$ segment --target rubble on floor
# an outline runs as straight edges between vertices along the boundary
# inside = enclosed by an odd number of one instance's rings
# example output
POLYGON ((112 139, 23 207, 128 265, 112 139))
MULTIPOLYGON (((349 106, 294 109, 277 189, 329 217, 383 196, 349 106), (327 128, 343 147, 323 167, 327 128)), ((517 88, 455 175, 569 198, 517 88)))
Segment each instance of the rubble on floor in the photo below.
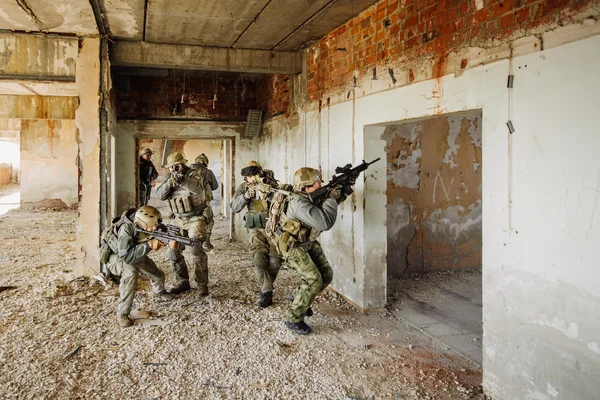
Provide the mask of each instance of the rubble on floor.
MULTIPOLYGON (((297 276, 291 270, 282 270, 276 285, 274 306, 264 309, 257 307, 257 284, 245 243, 228 243, 224 221, 218 219, 213 236, 214 250, 209 254, 210 296, 201 298, 194 289, 167 303, 150 296, 148 279, 141 278, 134 305, 140 311, 132 317, 158 323, 137 323, 132 328, 120 329, 116 321, 117 287, 92 278, 77 277, 74 270, 75 211, 16 211, 0 217, 0 287, 18 287, 0 292, 0 386, 3 398, 97 398, 314 399, 485 399, 480 386, 481 372, 453 354, 441 349, 395 318, 392 313, 361 314, 331 291, 319 296, 314 305, 315 315, 307 320, 315 334, 306 337, 295 335, 283 325, 282 316, 289 303, 288 297, 297 282, 297 276)), ((151 254, 170 282, 169 264, 163 251, 151 254)))

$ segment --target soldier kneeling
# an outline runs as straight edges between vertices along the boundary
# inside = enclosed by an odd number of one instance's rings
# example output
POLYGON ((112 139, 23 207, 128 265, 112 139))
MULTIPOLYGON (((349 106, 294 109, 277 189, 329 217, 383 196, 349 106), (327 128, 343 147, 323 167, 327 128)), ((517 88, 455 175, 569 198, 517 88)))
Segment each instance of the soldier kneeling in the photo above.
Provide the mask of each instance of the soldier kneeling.
MULTIPOLYGON (((165 275, 149 257, 148 253, 153 250, 157 250, 164 245, 156 239, 148 239, 149 235, 139 231, 140 229, 149 232, 154 231, 161 222, 161 214, 156 208, 149 206, 142 206, 138 210, 133 209, 123 214, 118 222, 112 226, 110 232, 104 240, 110 249, 111 254, 106 263, 106 267, 110 274, 120 278, 119 288, 120 296, 117 309, 118 322, 121 327, 129 327, 133 325, 133 321, 129 318, 137 286, 137 280, 140 272, 148 277, 150 281, 153 295, 164 300, 169 300, 173 297, 164 290, 165 275)), ((177 246, 176 241, 171 241, 168 246, 172 248, 177 246)))

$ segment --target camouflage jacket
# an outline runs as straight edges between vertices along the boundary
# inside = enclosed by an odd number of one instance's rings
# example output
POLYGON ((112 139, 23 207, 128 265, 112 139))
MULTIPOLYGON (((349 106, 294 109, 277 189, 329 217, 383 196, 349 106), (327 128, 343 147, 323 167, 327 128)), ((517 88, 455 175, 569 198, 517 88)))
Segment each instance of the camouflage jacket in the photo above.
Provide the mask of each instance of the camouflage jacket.
POLYGON ((117 242, 118 255, 126 264, 135 264, 140 262, 151 250, 147 243, 138 243, 133 222, 128 216, 119 229, 117 242))

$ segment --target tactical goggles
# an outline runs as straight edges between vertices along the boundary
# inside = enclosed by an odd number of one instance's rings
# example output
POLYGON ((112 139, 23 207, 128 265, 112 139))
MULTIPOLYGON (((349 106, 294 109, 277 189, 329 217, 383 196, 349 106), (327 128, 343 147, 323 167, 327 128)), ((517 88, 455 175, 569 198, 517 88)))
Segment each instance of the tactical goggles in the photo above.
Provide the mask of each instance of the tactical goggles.
POLYGON ((252 176, 259 175, 261 171, 261 168, 256 166, 250 166, 241 169, 241 175, 244 176, 252 176))

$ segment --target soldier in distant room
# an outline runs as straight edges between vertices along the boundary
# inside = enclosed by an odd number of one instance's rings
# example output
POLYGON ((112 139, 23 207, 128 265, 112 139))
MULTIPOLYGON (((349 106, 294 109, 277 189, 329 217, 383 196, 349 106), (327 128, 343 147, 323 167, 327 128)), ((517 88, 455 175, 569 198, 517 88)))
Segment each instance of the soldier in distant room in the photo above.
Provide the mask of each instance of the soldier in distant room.
MULTIPOLYGON (((203 171, 206 175, 208 182, 212 191, 216 190, 218 187, 218 182, 213 171, 208 168, 209 161, 206 155, 203 153, 195 158, 195 163, 190 165, 190 168, 199 170, 203 171)), ((210 250, 215 249, 211 242, 212 231, 214 224, 214 215, 212 211, 212 207, 210 205, 206 210, 205 214, 210 213, 210 217, 213 222, 207 225, 207 238, 203 245, 206 250, 210 250)), ((212 194, 211 199, 212 201, 212 194)))
POLYGON ((246 227, 251 230, 250 249, 253 255, 253 260, 260 289, 260 298, 258 305, 263 309, 273 304, 273 285, 281 266, 281 257, 278 253, 274 243, 265 234, 266 222, 271 199, 274 194, 270 192, 270 188, 277 188, 278 184, 270 170, 263 170, 262 166, 256 161, 250 161, 241 169, 241 174, 244 178, 244 182, 238 187, 230 204, 231 209, 237 214, 247 207, 247 212, 245 216, 246 227))
POLYGON ((140 192, 139 194, 140 206, 148 205, 147 204, 149 200, 152 188, 158 176, 158 173, 152 161, 151 160, 153 153, 150 148, 146 148, 141 152, 139 163, 139 172, 140 192))

